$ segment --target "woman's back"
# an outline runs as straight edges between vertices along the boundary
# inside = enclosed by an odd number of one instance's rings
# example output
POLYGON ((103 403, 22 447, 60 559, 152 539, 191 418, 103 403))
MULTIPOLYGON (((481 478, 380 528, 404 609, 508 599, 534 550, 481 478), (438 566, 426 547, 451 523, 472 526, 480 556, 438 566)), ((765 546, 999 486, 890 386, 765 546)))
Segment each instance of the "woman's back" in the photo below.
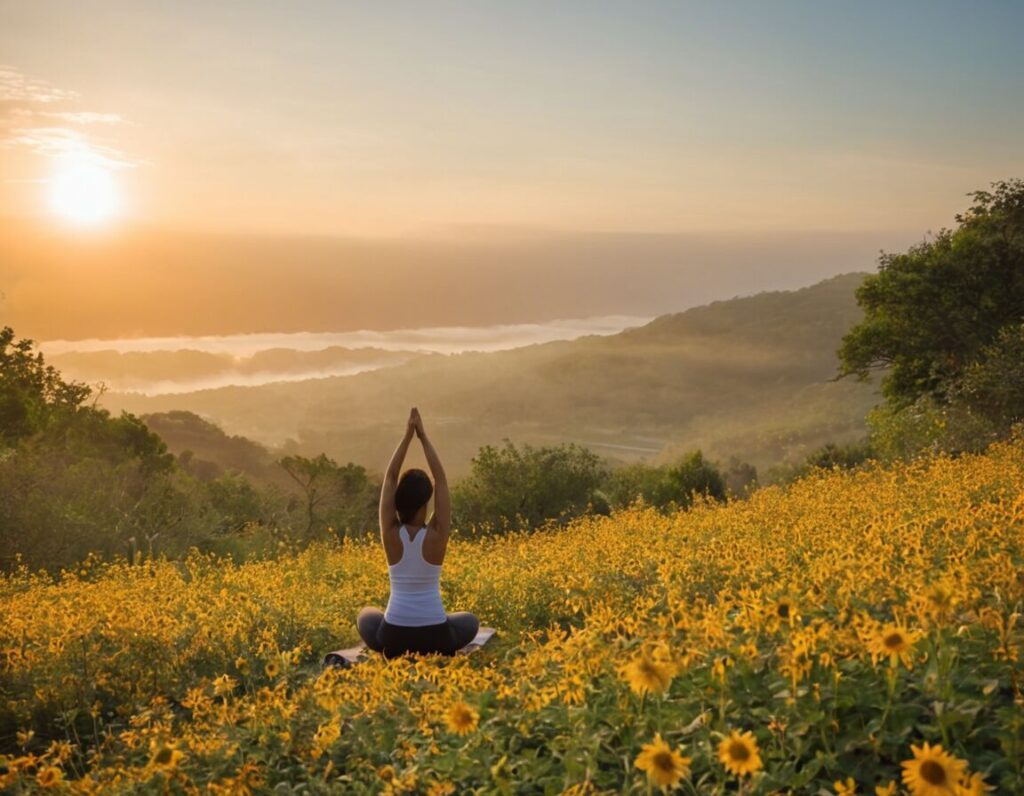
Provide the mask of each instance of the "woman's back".
POLYGON ((440 573, 445 556, 451 523, 450 496, 445 473, 439 457, 424 430, 418 411, 412 408, 403 438, 393 453, 384 475, 379 506, 381 540, 388 563, 391 591, 385 613, 375 607, 365 606, 357 617, 358 632, 368 646, 390 657, 410 652, 452 654, 472 641, 479 627, 479 619, 466 611, 446 614, 440 593, 440 573), (413 468, 398 476, 413 436, 419 437, 434 480, 433 485, 424 471, 413 468), (432 495, 434 499, 434 515, 427 521, 428 504, 432 495))
POLYGON ((389 565, 390 595, 384 617, 385 621, 392 625, 415 627, 439 624, 446 621, 446 614, 441 596, 439 583, 442 566, 428 562, 423 555, 423 545, 429 529, 424 524, 413 536, 406 525, 402 523, 398 534, 403 546, 403 554, 397 562, 389 565))

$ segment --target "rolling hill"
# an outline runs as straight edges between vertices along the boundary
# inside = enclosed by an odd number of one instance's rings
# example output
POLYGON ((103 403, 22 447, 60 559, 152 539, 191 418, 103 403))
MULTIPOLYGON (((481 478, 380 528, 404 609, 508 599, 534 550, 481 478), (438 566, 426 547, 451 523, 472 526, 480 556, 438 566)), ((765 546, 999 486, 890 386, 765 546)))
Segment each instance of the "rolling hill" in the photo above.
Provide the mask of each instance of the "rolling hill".
POLYGON ((865 412, 878 401, 877 387, 848 380, 834 382, 840 338, 862 315, 853 295, 864 274, 844 274, 799 290, 767 292, 718 302, 668 315, 617 334, 528 346, 505 352, 424 355, 406 363, 356 375, 151 397, 111 393, 102 396, 104 405, 141 414, 187 408, 215 421, 228 432, 302 453, 326 452, 340 461, 355 461, 375 470, 382 468, 399 435, 410 405, 419 406, 454 476, 464 474, 480 445, 498 443, 506 437, 518 443, 547 444, 577 441, 614 460, 662 460, 698 446, 713 458, 739 457, 761 468, 797 460, 824 442, 849 440, 863 434, 865 412))

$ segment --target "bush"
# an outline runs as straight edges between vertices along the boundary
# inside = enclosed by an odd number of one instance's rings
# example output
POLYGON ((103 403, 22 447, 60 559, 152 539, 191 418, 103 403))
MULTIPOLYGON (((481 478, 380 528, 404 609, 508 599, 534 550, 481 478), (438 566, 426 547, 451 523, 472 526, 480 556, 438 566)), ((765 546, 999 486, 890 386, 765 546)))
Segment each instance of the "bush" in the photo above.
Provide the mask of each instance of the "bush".
POLYGON ((484 446, 472 461, 471 473, 454 487, 452 498, 454 526, 470 531, 505 530, 515 527, 534 529, 550 521, 563 523, 605 502, 599 489, 609 475, 599 457, 587 449, 572 443, 549 447, 533 447, 527 444, 520 449, 507 439, 503 448, 484 446))
POLYGON ((610 504, 614 507, 624 507, 629 505, 638 497, 642 497, 645 503, 661 509, 687 508, 693 504, 695 494, 702 494, 720 501, 726 498, 726 485, 724 477, 715 465, 706 460, 700 450, 696 450, 665 466, 657 467, 640 463, 619 468, 611 476, 607 489, 610 504))

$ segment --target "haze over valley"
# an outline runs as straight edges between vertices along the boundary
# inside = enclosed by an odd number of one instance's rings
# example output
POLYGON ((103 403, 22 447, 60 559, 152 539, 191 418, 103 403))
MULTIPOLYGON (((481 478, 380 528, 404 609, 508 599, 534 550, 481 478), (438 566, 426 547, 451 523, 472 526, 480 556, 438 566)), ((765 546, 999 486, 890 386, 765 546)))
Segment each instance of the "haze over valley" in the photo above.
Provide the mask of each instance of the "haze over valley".
MULTIPOLYGON (((444 444, 453 474, 464 475, 479 447, 507 439, 539 445, 577 442, 614 461, 662 460, 696 447, 723 461, 735 456, 763 468, 798 461, 817 445, 853 439, 863 433, 865 411, 879 399, 872 385, 834 381, 838 340, 860 316, 853 294, 864 275, 847 274, 795 291, 779 291, 716 302, 610 334, 605 318, 603 333, 491 352, 419 353, 356 350, 343 352, 346 357, 367 356, 376 366, 356 374, 147 396, 109 391, 101 397, 104 407, 144 414, 186 409, 213 421, 228 432, 292 452, 316 454, 322 451, 340 461, 354 461, 376 471, 394 433, 394 420, 413 404, 433 419, 439 446, 444 444), (390 365, 378 359, 384 353, 398 358, 390 365)), ((287 353, 289 360, 342 355, 331 351, 287 353)), ((171 353, 155 351, 134 356, 159 358, 171 353)), ((478 337, 494 339, 493 330, 477 330, 478 337)))

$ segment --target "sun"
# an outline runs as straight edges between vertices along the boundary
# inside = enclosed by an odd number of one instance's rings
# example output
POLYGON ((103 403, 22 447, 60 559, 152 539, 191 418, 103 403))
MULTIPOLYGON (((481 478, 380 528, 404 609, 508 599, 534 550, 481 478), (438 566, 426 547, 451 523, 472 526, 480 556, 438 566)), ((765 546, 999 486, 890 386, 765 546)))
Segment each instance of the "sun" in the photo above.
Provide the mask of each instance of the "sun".
POLYGON ((93 159, 70 159, 57 162, 54 174, 50 181, 50 206, 53 212, 64 220, 83 226, 94 226, 114 218, 120 210, 120 198, 117 183, 111 170, 93 159))

